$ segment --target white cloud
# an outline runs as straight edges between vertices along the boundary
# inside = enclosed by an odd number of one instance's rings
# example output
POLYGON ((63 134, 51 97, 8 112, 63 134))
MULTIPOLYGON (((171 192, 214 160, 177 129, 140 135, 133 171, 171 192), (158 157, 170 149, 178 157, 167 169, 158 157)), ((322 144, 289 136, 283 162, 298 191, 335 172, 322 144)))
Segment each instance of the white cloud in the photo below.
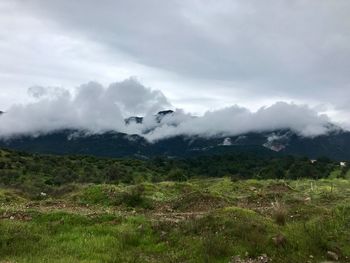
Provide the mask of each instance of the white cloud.
MULTIPOLYGON (((332 113, 331 119, 342 121, 349 127, 350 99, 350 21, 348 17, 350 6, 349 0, 289 1, 232 0, 212 1, 203 0, 135 1, 105 0, 101 2, 93 0, 62 0, 58 1, 36 0, 2 0, 0 4, 0 110, 7 111, 11 104, 32 101, 33 96, 48 96, 37 92, 28 98, 25 87, 36 86, 47 86, 70 87, 70 93, 74 95, 73 88, 90 78, 105 86, 112 81, 125 79, 129 76, 136 76, 146 85, 162 91, 175 107, 202 113, 236 104, 255 110, 263 105, 270 105, 278 101, 291 101, 311 105, 327 104, 332 113)), ((154 110, 135 101, 134 111, 154 110)), ((132 110, 121 103, 120 110, 128 112, 132 110)), ((122 98, 132 103, 134 98, 122 98)))
POLYGON ((34 135, 62 129, 77 129, 86 130, 93 133, 98 133, 111 130, 131 134, 140 134, 151 141, 179 135, 208 137, 237 135, 252 132, 270 131, 281 129, 290 129, 303 136, 317 136, 328 132, 330 120, 325 114, 320 114, 306 105, 299 105, 291 103, 279 102, 267 107, 263 107, 253 112, 246 108, 236 105, 213 111, 207 111, 203 116, 194 116, 181 109, 176 109, 173 113, 160 116, 155 116, 156 111, 173 108, 162 92, 145 87, 132 77, 123 81, 112 83, 107 88, 96 82, 89 82, 78 87, 74 93, 64 88, 53 88, 33 87, 28 90, 35 98, 32 103, 20 105, 12 105, 5 114, 0 116, 0 136, 5 137, 23 134, 30 134, 34 135), (136 115, 145 115, 142 124, 133 123, 126 125, 124 119, 136 115))
POLYGON ((0 136, 9 136, 23 134, 35 134, 48 132, 61 129, 85 129, 94 132, 102 132, 108 130, 114 130, 122 132, 126 132, 127 128, 124 123, 124 118, 130 114, 137 114, 152 111, 157 111, 171 106, 161 91, 152 90, 141 85, 137 80, 131 78, 123 81, 113 83, 106 88, 100 84, 95 82, 91 82, 82 85, 76 89, 76 95, 64 88, 53 88, 33 87, 29 89, 30 93, 36 98, 36 101, 22 105, 14 105, 7 110, 0 118, 0 136))
POLYGON ((251 132, 271 131, 281 129, 290 129, 303 136, 316 136, 327 133, 329 129, 328 125, 330 121, 327 115, 319 114, 305 105, 290 104, 283 102, 278 102, 268 107, 261 107, 258 111, 254 112, 242 107, 234 106, 215 111, 206 112, 203 116, 195 118, 189 118, 180 123, 178 126, 164 125, 155 129, 152 133, 145 136, 151 140, 155 140, 166 137, 170 137, 176 135, 198 135, 206 137, 238 135, 251 132))

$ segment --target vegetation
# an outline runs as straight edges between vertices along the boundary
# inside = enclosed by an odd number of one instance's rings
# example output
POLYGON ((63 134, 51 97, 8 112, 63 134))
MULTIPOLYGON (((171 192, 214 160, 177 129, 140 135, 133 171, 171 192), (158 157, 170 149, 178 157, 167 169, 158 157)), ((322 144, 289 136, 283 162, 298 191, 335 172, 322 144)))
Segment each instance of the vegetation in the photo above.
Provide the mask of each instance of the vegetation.
POLYGON ((305 158, 260 158, 250 155, 225 155, 182 160, 178 159, 123 160, 70 156, 61 157, 32 155, 2 150, 0 159, 0 262, 238 262, 321 262, 327 260, 345 262, 350 262, 350 189, 349 170, 323 157, 313 164, 305 158))
POLYGON ((0 150, 0 185, 19 189, 32 196, 42 192, 50 193, 57 191, 58 187, 73 183, 92 183, 97 184, 106 183, 119 184, 117 183, 134 184, 143 182, 178 181, 185 181, 191 178, 207 178, 230 177, 234 180, 245 179, 291 179, 310 178, 315 179, 326 178, 331 175, 335 178, 345 178, 350 175, 347 167, 340 168, 338 163, 325 158, 320 158, 312 164, 308 158, 288 156, 282 157, 264 157, 251 154, 219 155, 182 159, 156 158, 148 160, 100 158, 88 156, 69 156, 35 155, 18 152, 0 150))

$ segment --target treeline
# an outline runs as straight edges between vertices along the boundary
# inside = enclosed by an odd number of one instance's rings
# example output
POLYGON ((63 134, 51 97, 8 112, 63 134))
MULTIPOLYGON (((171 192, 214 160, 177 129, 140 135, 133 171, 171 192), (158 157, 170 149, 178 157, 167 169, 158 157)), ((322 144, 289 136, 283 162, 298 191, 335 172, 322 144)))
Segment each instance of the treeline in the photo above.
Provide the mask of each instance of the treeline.
POLYGON ((340 168, 338 163, 326 158, 319 158, 314 164, 307 158, 289 156, 283 157, 263 157, 252 154, 232 154, 205 156, 183 159, 173 159, 157 157, 149 160, 127 159, 98 158, 90 156, 59 156, 30 154, 19 152, 0 150, 0 185, 22 189, 27 192, 50 191, 55 188, 73 183, 116 183, 135 184, 145 181, 157 182, 166 180, 183 181, 195 177, 219 177, 228 176, 233 180, 255 178, 259 179, 282 178, 288 179, 309 178, 318 179, 328 177, 332 171, 339 170, 339 176, 345 176, 348 170, 346 167, 340 168))
POLYGON ((182 159, 172 159, 156 158, 150 161, 150 165, 155 169, 175 180, 190 178, 194 176, 221 177, 228 176, 234 179, 247 179, 251 178, 262 179, 292 179, 307 178, 318 179, 328 177, 333 170, 340 170, 339 176, 345 176, 349 167, 344 167, 340 168, 339 163, 324 157, 317 159, 312 163, 310 159, 303 157, 286 156, 280 157, 264 157, 248 153, 246 154, 203 156, 194 158, 182 159))

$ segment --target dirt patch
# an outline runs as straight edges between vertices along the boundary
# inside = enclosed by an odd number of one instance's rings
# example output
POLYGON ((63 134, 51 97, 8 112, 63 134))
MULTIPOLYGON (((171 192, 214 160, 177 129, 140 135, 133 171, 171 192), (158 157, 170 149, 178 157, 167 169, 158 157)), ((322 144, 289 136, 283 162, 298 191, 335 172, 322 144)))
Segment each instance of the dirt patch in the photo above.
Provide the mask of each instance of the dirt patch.
POLYGON ((262 255, 256 258, 241 259, 240 256, 237 256, 233 257, 229 263, 266 263, 270 262, 269 258, 265 255, 262 255))
POLYGON ((269 192, 277 193, 282 194, 280 193, 285 193, 289 192, 293 190, 290 186, 285 183, 278 183, 276 184, 271 184, 266 187, 266 190, 269 192))
POLYGON ((206 212, 187 212, 179 213, 173 212, 175 213, 153 213, 151 216, 153 220, 159 221, 173 223, 177 224, 178 223, 185 220, 196 219, 200 218, 206 215, 208 213, 206 212))
POLYGON ((248 202, 247 200, 243 200, 239 202, 238 201, 237 206, 245 209, 249 209, 262 215, 270 215, 272 212, 272 208, 271 203, 265 203, 255 202, 257 203, 248 202))
POLYGON ((171 210, 175 211, 184 212, 205 212, 224 207, 230 205, 225 198, 219 197, 214 196, 206 193, 194 192, 190 192, 192 193, 185 194, 175 200, 173 200, 169 206, 171 210))
POLYGON ((15 211, 17 212, 4 212, 0 215, 0 219, 6 219, 15 220, 24 221, 28 221, 32 220, 32 216, 28 213, 20 211, 15 211))

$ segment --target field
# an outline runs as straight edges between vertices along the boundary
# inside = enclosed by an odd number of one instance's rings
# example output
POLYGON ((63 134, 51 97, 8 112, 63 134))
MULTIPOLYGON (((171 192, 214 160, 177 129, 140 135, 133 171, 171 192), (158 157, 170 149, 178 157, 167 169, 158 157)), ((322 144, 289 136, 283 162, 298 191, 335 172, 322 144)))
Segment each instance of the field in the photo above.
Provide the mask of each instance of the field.
POLYGON ((255 180, 234 180, 230 177, 216 178, 190 179, 183 182, 144 182, 136 184, 107 184, 73 183, 56 187, 54 192, 47 193, 43 192, 34 197, 14 188, 4 186, 0 191, 0 262, 176 262, 318 262, 329 261, 350 262, 350 181, 345 179, 255 180))

